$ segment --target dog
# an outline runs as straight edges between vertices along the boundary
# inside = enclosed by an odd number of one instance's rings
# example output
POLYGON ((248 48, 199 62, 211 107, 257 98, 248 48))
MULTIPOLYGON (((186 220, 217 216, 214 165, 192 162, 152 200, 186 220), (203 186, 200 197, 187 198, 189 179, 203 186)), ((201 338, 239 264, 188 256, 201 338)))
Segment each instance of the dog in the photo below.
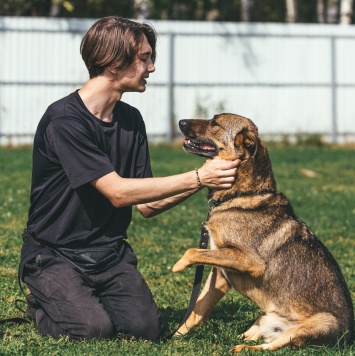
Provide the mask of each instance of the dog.
POLYGON ((172 272, 180 272, 189 266, 197 264, 208 265, 212 267, 205 285, 189 318, 178 330, 175 335, 182 335, 206 319, 217 303, 232 287, 258 305, 263 313, 250 328, 239 337, 247 341, 256 341, 262 338, 264 343, 255 345, 243 344, 236 346, 230 350, 237 353, 246 348, 252 350, 276 350, 287 345, 300 346, 309 344, 318 345, 333 345, 339 342, 350 343, 352 338, 354 327, 354 316, 352 303, 349 291, 339 266, 329 251, 308 227, 295 214, 287 198, 276 190, 276 184, 266 146, 260 140, 257 127, 251 120, 238 115, 227 113, 214 116, 211 120, 181 120, 178 125, 185 136, 183 147, 187 152, 211 159, 218 157, 228 160, 241 159, 235 183, 231 189, 223 190, 210 190, 208 194, 210 209, 205 226, 209 235, 210 249, 189 249, 173 267, 172 272))

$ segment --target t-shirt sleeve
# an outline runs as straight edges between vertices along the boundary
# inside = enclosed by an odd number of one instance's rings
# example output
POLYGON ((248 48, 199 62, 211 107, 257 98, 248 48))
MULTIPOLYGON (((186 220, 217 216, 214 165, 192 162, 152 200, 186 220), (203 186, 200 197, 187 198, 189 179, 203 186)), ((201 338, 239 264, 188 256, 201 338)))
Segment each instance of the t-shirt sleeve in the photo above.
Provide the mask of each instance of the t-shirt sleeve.
POLYGON ((48 126, 46 132, 46 141, 48 149, 56 156, 63 168, 73 189, 77 188, 80 186, 114 171, 114 168, 106 154, 99 148, 89 127, 85 125, 79 120, 75 118, 66 117, 62 117, 57 119, 52 120, 48 126))

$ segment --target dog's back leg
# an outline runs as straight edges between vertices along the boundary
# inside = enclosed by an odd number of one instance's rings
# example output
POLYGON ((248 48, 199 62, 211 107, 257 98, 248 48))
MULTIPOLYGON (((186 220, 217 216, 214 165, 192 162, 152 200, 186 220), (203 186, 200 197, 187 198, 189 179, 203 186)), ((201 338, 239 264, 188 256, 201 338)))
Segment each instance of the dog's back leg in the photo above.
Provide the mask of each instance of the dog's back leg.
POLYGON ((260 338, 264 339, 265 343, 269 343, 279 337, 283 333, 287 330, 293 328, 295 325, 293 321, 290 321, 286 318, 281 316, 274 312, 269 313, 265 313, 259 317, 251 327, 239 337, 243 338, 248 341, 256 341, 260 338))
POLYGON ((190 316, 186 321, 184 325, 181 326, 175 335, 185 334, 193 327, 205 320, 210 313, 218 302, 227 292, 231 288, 230 284, 219 269, 213 267, 210 272, 203 289, 197 301, 193 311, 190 316))
POLYGON ((308 344, 322 345, 323 344, 334 343, 342 336, 338 329, 339 329, 339 325, 335 316, 329 313, 317 313, 303 322, 283 332, 279 337, 268 343, 253 346, 242 344, 244 345, 238 345, 229 351, 239 353, 245 348, 252 350, 262 350, 266 349, 272 351, 276 350, 282 347, 290 344, 296 346, 302 346, 308 344))
POLYGON ((244 340, 251 341, 257 341, 261 336, 262 338, 262 334, 260 330, 260 321, 263 316, 262 316, 258 318, 254 323, 247 331, 240 335, 238 335, 238 338, 244 338, 244 340))

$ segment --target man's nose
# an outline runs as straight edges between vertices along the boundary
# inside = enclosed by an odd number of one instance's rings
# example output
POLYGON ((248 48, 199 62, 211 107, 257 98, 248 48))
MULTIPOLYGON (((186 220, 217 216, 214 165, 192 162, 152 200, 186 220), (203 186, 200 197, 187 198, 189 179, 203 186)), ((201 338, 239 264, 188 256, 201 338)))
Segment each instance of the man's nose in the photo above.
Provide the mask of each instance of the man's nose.
POLYGON ((150 73, 155 71, 155 66, 153 62, 151 62, 148 67, 148 70, 150 73))

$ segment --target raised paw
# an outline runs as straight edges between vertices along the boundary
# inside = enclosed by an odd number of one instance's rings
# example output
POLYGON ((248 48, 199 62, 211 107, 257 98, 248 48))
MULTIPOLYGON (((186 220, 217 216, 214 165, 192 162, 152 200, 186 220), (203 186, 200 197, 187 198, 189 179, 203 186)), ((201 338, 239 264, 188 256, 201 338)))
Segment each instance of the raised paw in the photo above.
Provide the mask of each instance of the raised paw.
POLYGON ((187 268, 188 266, 188 265, 185 260, 186 259, 182 258, 173 266, 172 271, 172 272, 177 273, 175 272, 180 272, 187 268))

